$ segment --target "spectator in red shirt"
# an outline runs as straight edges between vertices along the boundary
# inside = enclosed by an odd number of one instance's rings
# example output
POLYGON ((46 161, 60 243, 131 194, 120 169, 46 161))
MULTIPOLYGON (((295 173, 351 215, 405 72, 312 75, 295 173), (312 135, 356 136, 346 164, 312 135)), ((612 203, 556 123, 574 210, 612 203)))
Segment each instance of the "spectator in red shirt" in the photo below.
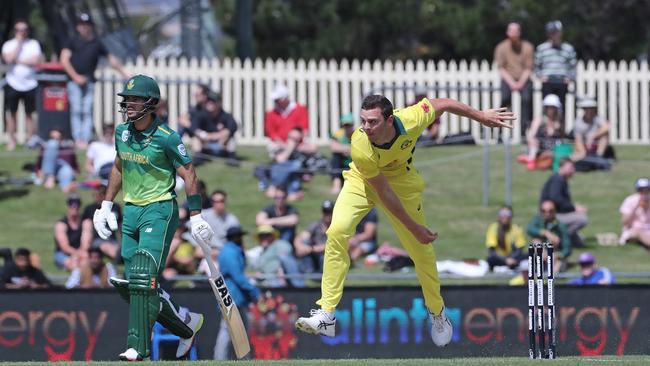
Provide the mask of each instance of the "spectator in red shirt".
POLYGON ((300 128, 305 134, 308 130, 309 124, 307 108, 304 106, 290 99, 287 87, 281 84, 276 85, 271 93, 271 98, 274 103, 274 109, 265 113, 265 135, 274 142, 286 142, 290 131, 295 128, 300 128))

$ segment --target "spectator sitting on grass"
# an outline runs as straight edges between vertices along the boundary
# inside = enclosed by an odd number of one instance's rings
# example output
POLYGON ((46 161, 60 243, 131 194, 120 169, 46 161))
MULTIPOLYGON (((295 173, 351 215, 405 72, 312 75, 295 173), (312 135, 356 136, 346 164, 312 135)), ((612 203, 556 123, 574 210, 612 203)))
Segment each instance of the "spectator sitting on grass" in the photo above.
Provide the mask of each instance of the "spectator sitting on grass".
POLYGON ((13 261, 5 265, 2 274, 2 284, 8 289, 29 289, 46 288, 51 287, 51 283, 43 273, 41 270, 33 266, 30 260, 31 252, 25 248, 18 248, 15 253, 13 261))
POLYGON ((265 279, 262 281, 261 286, 266 287, 285 287, 288 283, 284 277, 285 271, 283 268, 283 263, 287 257, 293 257, 292 253, 293 249, 292 245, 287 241, 279 237, 278 231, 271 226, 262 224, 257 229, 257 236, 261 252, 254 263, 251 264, 252 268, 259 274, 264 275, 265 279))
POLYGON ((267 189, 266 193, 268 197, 274 197, 275 191, 278 187, 286 187, 289 201, 295 201, 304 198, 304 192, 302 188, 302 184, 303 180, 307 181, 311 179, 311 174, 302 172, 303 164, 307 158, 317 153, 317 146, 308 142, 304 138, 303 132, 299 127, 289 131, 286 143, 279 143, 275 145, 276 149, 271 152, 273 159, 270 169, 270 174, 271 186, 267 189))
POLYGON ((496 266, 506 266, 513 270, 518 267, 520 262, 527 257, 523 250, 526 246, 526 240, 522 229, 517 225, 512 222, 513 212, 510 206, 502 206, 498 212, 498 222, 493 223, 488 227, 486 235, 486 245, 488 249, 488 256, 487 261, 491 271, 496 266))
MULTIPOLYGON (((98 248, 105 255, 119 263, 120 248, 120 244, 117 237, 117 231, 112 231, 110 236, 106 239, 102 239, 94 228, 93 219, 95 211, 101 207, 101 203, 105 200, 106 192, 106 185, 100 185, 95 188, 95 202, 89 205, 83 210, 82 219, 82 227, 81 246, 85 248, 98 248)), ((116 216, 118 224, 121 224, 122 218, 122 214, 120 205, 114 204, 111 210, 116 216)))
POLYGON ((43 146, 37 159, 36 166, 37 184, 43 183, 45 188, 52 189, 58 183, 62 190, 67 193, 76 190, 75 175, 78 170, 78 166, 75 153, 74 143, 63 139, 63 135, 59 129, 54 128, 49 131, 49 139, 43 146))
POLYGON ((78 268, 74 269, 66 282, 65 286, 67 289, 78 288, 90 289, 93 288, 113 288, 108 279, 116 276, 117 272, 111 263, 105 263, 103 259, 104 255, 99 248, 90 248, 88 251, 88 261, 83 264, 78 268))
POLYGON ((591 253, 585 252, 580 255, 578 260, 579 266, 580 264, 581 277, 571 280, 568 284, 575 285, 611 285, 615 283, 615 278, 612 274, 609 269, 595 266, 595 258, 591 253))
POLYGON ((554 147, 564 136, 564 132, 562 129, 561 115, 562 105, 558 96, 553 94, 545 96, 543 103, 543 116, 534 118, 527 133, 528 155, 522 159, 520 157, 520 162, 525 162, 528 170, 542 169, 546 169, 550 167, 552 163, 552 155, 554 147))
POLYGON ((321 218, 309 224, 306 229, 299 233, 294 242, 294 252, 299 262, 299 270, 303 273, 307 273, 322 272, 325 247, 327 238, 326 232, 331 222, 334 203, 329 200, 324 200, 321 206, 321 218))
POLYGON ((277 84, 271 92, 270 97, 274 104, 274 108, 270 111, 266 112, 264 121, 265 125, 265 133, 272 143, 283 142, 287 142, 290 130, 297 129, 307 132, 309 128, 309 119, 307 109, 305 106, 291 100, 289 95, 289 91, 285 85, 277 84))
POLYGON ((66 213, 54 226, 54 232, 55 248, 54 261, 57 267, 71 271, 87 259, 87 247, 81 246, 82 228, 82 217, 80 213, 81 200, 78 195, 70 195, 67 200, 67 209, 66 213))
POLYGON ((635 184, 637 192, 627 197, 620 207, 621 221, 623 226, 620 241, 621 246, 629 241, 637 241, 648 249, 650 249, 650 179, 646 178, 639 178, 635 184))
POLYGON ((552 175, 545 183, 540 194, 540 202, 550 200, 554 202, 557 212, 557 219, 566 225, 568 230, 571 241, 571 246, 575 248, 585 247, 585 245, 579 231, 585 227, 588 223, 587 208, 579 203, 573 204, 569 187, 568 182, 575 172, 575 164, 570 158, 561 158, 559 165, 559 169, 557 173, 552 175))
POLYGON ((231 114, 223 110, 221 94, 211 91, 208 95, 204 113, 202 113, 197 127, 194 131, 194 137, 192 140, 192 147, 193 151, 220 157, 235 157, 235 145, 234 135, 238 127, 236 122, 231 114))
POLYGON ((204 219, 213 230, 214 232, 210 246, 221 249, 226 240, 226 234, 228 229, 232 227, 240 226, 240 221, 236 216, 227 210, 227 195, 225 191, 221 190, 216 190, 210 195, 212 207, 207 209, 202 210, 201 214, 204 219))
POLYGON ((613 157, 612 150, 609 144, 609 138, 610 122, 603 117, 597 114, 597 103, 595 99, 587 97, 580 100, 577 104, 578 107, 583 109, 583 114, 575 120, 573 133, 575 141, 573 159, 577 161, 588 156, 595 156, 609 158, 613 157))
POLYGON ((114 126, 111 124, 104 124, 102 128, 102 136, 99 140, 91 142, 86 153, 86 170, 91 178, 98 178, 104 181, 108 181, 109 176, 116 156, 115 140, 115 135, 114 126))
POLYGON ((267 206, 257 213, 256 218, 256 224, 259 226, 265 226, 270 225, 276 230, 278 230, 280 238, 290 243, 293 243, 296 233, 296 228, 299 222, 299 212, 295 207, 287 203, 287 194, 284 188, 278 186, 273 197, 274 203, 267 206))
POLYGON ((198 84, 194 94, 195 105, 191 107, 188 113, 179 116, 178 121, 178 131, 179 135, 183 136, 186 134, 193 138, 196 129, 199 125, 200 120, 203 118, 202 116, 205 111, 205 106, 210 90, 209 86, 205 84, 198 84))
POLYGON ((543 200, 540 205, 540 213, 531 219, 527 228, 527 233, 534 244, 549 242, 553 245, 555 249, 554 254, 557 265, 554 267, 556 271, 564 271, 567 265, 563 262, 571 255, 571 244, 566 226, 556 218, 556 211, 555 204, 550 200, 543 200))

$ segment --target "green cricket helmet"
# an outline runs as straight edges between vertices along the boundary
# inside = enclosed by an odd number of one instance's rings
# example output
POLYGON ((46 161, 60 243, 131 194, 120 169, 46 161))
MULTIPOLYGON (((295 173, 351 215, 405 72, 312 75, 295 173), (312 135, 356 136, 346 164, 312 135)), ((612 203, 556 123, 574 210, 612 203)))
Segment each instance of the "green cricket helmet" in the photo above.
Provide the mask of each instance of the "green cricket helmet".
POLYGON ((151 77, 139 74, 141 75, 135 75, 125 82, 123 90, 118 95, 124 98, 131 96, 143 98, 146 101, 142 104, 142 108, 134 119, 127 119, 127 108, 130 104, 134 106, 141 103, 128 102, 125 100, 119 102, 120 110, 125 120, 129 122, 134 122, 139 120, 147 114, 152 113, 156 108, 160 100, 160 90, 155 80, 151 77))
POLYGON ((139 74, 132 77, 125 82, 122 92, 116 94, 123 97, 132 96, 145 98, 149 98, 160 99, 160 90, 158 85, 154 79, 148 76, 143 75, 139 74))

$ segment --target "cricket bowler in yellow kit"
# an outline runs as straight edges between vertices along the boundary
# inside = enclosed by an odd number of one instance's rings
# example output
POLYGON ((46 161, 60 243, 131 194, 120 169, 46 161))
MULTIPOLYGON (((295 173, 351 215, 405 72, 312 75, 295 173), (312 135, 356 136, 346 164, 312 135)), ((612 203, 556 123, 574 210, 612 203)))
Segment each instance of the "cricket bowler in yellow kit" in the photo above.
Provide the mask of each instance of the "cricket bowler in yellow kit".
POLYGON ((345 277, 349 268, 348 241, 361 219, 376 205, 381 206, 388 216, 402 244, 414 262, 417 276, 421 286, 432 324, 431 336, 435 345, 444 346, 450 342, 453 328, 444 313, 444 303, 440 293, 440 283, 437 271, 435 253, 432 243, 438 236, 426 227, 422 199, 425 183, 413 165, 415 144, 422 131, 445 112, 473 119, 488 127, 512 127, 505 121, 514 120, 514 115, 503 108, 480 111, 452 99, 423 99, 413 106, 393 111, 392 103, 382 95, 370 95, 363 100, 360 116, 362 126, 353 133, 351 140, 351 152, 352 162, 349 170, 344 172, 345 183, 336 201, 331 225, 327 231, 327 239, 321 288, 322 298, 316 302, 322 308, 312 310, 309 317, 298 318, 295 328, 311 334, 335 336, 335 322, 334 311, 342 296, 345 277))

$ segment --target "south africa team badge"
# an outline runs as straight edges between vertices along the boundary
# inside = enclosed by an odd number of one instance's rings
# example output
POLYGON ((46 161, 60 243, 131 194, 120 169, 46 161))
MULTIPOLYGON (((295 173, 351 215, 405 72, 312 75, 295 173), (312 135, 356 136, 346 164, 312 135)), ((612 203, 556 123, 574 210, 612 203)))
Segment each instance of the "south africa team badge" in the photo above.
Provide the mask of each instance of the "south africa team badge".
POLYGON ((124 130, 122 133, 121 138, 123 142, 125 142, 129 139, 130 135, 130 132, 128 130, 124 130))

